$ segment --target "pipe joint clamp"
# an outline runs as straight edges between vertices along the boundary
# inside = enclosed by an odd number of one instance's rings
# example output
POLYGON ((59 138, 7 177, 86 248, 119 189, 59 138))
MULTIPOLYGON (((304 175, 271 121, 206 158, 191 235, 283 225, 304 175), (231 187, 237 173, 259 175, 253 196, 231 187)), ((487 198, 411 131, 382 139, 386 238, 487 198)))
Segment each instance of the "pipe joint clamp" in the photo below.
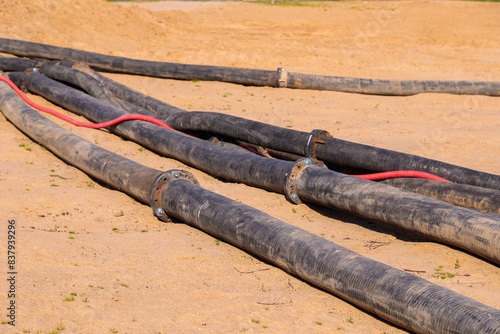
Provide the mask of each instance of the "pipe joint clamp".
POLYGON ((19 89, 25 93, 28 93, 28 89, 26 87, 25 83, 25 79, 31 74, 39 72, 39 69, 36 67, 32 67, 34 68, 29 68, 24 71, 20 79, 19 85, 19 89))
POLYGON ((164 210, 161 206, 162 201, 161 199, 162 193, 165 187, 172 182, 179 180, 186 180, 196 185, 199 185, 199 183, 192 173, 184 170, 172 169, 158 176, 153 185, 150 196, 150 204, 154 215, 161 220, 165 222, 169 222, 169 218, 164 210))
POLYGON ((309 158, 302 158, 295 163, 289 172, 285 174, 285 186, 284 193, 287 200, 294 204, 301 204, 302 202, 299 197, 296 190, 296 179, 299 174, 306 168, 312 166, 316 166, 326 168, 324 163, 315 159, 309 158))
POLYGON ((281 68, 278 68, 277 70, 276 83, 276 88, 286 88, 287 86, 288 73, 285 69, 281 68))
POLYGON ((324 130, 319 130, 317 129, 312 131, 309 135, 304 148, 304 155, 309 158, 315 159, 316 158, 315 147, 316 149, 316 144, 325 144, 325 141, 318 139, 321 137, 332 137, 328 132, 324 130))

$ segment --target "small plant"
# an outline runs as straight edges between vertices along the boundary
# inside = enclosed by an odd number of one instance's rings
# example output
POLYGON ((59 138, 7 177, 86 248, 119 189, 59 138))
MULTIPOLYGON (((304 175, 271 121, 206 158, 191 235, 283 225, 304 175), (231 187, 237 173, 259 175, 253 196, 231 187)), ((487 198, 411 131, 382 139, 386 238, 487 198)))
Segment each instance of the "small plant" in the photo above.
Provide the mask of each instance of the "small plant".
POLYGON ((220 244, 220 240, 216 239, 215 242, 215 243, 218 247, 220 244))
POLYGON ((74 297, 72 295, 71 297, 67 297, 66 296, 65 301, 70 302, 70 301, 74 301, 74 297))
POLYGON ((254 323, 258 323, 256 324, 260 323, 260 320, 258 319, 253 319, 252 317, 251 321, 254 323))
POLYGON ((337 327, 337 330, 343 330, 346 328, 342 327, 337 327))
POLYGON ((118 330, 117 330, 110 328, 110 332, 113 333, 118 333, 118 330))
POLYGON ((321 326, 322 324, 322 322, 321 321, 317 321, 316 324, 321 326))
POLYGON ((292 212, 295 213, 297 213, 297 209, 296 208, 292 208, 292 212))
POLYGON ((123 283, 121 283, 121 286, 125 287, 129 287, 127 284, 123 283))
POLYGON ((264 288, 264 284, 262 284, 261 289, 263 292, 267 292, 268 291, 264 288))
POLYGON ((144 151, 144 147, 143 149, 142 147, 138 149, 138 151, 143 152, 144 151))
POLYGON ((87 303, 88 302, 88 298, 86 298, 82 300, 82 302, 87 303))
POLYGON ((455 269, 459 269, 461 266, 461 264, 460 264, 458 259, 456 259, 455 265, 455 269))
POLYGON ((354 322, 352 317, 349 317, 347 320, 348 323, 352 323, 353 325, 354 322))
POLYGON ((148 232, 148 229, 145 229, 141 230, 141 233, 145 233, 148 232))
POLYGON ((51 334, 58 334, 66 328, 60 324, 59 323, 56 327, 56 329, 48 333, 51 334))

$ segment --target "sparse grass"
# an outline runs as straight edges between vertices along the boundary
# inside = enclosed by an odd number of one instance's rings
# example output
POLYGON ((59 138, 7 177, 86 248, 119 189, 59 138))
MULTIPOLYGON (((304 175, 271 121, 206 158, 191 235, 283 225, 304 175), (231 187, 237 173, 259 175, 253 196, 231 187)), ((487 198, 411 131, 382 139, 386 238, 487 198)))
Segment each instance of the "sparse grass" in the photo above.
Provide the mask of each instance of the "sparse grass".
POLYGON ((32 151, 32 149, 27 145, 23 143, 19 145, 19 147, 23 147, 24 149, 28 151, 32 151))
POLYGON ((256 323, 259 324, 260 323, 260 319, 255 319, 253 318, 251 319, 252 323, 256 323))
POLYGON ((58 334, 66 328, 60 324, 58 324, 54 330, 49 332, 49 334, 58 334))
POLYGON ((353 325, 354 322, 352 317, 350 317, 346 320, 348 323, 352 323, 353 325))

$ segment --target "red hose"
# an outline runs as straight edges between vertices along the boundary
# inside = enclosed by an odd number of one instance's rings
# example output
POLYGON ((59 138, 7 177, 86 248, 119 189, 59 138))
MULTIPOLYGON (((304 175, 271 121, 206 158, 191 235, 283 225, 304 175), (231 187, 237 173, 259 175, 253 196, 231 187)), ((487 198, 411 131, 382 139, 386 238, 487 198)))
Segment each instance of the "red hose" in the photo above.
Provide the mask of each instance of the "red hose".
MULTIPOLYGON (((29 100, 23 92, 9 79, 0 75, 0 80, 8 84, 26 103, 34 108, 51 114, 76 126, 98 129, 99 128, 103 128, 115 125, 121 122, 129 120, 138 120, 147 121, 171 130, 175 130, 162 121, 150 116, 140 115, 125 115, 104 123, 89 123, 77 121, 65 115, 46 107, 41 106, 29 100)), ((425 172, 415 171, 392 171, 390 172, 386 172, 362 175, 351 175, 356 177, 368 180, 377 180, 401 177, 413 177, 448 182, 452 182, 445 179, 425 172)), ((261 154, 240 142, 237 141, 239 145, 261 156, 261 154)))
POLYGON ((150 116, 140 115, 125 115, 117 118, 113 120, 102 123, 92 123, 80 122, 49 108, 41 106, 29 100, 23 92, 9 79, 0 75, 0 80, 8 84, 26 103, 34 108, 48 113, 59 118, 68 122, 76 126, 91 128, 96 129, 108 127, 112 126, 124 121, 131 120, 140 120, 150 122, 171 130, 175 130, 162 121, 150 116))
POLYGON ((423 179, 435 180, 445 182, 452 182, 445 179, 429 173, 419 171, 403 170, 400 171, 395 171, 376 173, 372 174, 358 175, 350 175, 360 178, 368 180, 377 180, 393 178, 404 177, 422 178, 423 179))

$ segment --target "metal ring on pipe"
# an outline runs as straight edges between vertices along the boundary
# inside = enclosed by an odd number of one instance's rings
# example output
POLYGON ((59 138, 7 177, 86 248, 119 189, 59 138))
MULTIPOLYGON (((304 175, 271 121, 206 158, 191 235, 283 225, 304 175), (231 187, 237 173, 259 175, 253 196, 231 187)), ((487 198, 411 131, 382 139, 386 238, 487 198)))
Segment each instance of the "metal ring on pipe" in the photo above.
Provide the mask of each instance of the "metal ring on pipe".
POLYGON ((297 176, 307 167, 312 166, 326 167, 324 163, 320 161, 310 158, 302 158, 295 163, 289 172, 285 174, 285 184, 284 193, 287 200, 294 204, 301 204, 302 202, 299 197, 297 193, 295 184, 297 176))
POLYGON ((196 185, 199 185, 199 183, 192 173, 184 170, 172 169, 162 174, 156 179, 154 183, 151 191, 151 195, 150 204, 154 215, 159 219, 165 222, 169 222, 169 218, 161 206, 162 201, 161 196, 164 188, 170 183, 174 181, 182 179, 187 180, 196 185))
POLYGON ((324 130, 315 129, 310 133, 305 145, 304 150, 304 155, 309 158, 316 159, 316 157, 315 148, 317 143, 324 144, 325 144, 325 141, 320 140, 319 138, 324 136, 328 137, 332 137, 328 131, 324 130))

